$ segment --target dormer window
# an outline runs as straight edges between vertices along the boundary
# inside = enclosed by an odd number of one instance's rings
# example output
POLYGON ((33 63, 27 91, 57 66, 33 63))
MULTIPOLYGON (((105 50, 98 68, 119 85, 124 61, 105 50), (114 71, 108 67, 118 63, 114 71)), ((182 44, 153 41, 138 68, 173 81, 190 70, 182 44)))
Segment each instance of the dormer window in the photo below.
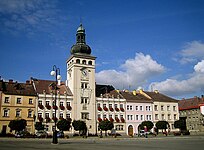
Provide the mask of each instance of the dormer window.
POLYGON ((76 62, 78 64, 80 64, 80 59, 77 59, 76 62))
POLYGON ((86 64, 86 60, 84 60, 83 59, 82 64, 86 64))

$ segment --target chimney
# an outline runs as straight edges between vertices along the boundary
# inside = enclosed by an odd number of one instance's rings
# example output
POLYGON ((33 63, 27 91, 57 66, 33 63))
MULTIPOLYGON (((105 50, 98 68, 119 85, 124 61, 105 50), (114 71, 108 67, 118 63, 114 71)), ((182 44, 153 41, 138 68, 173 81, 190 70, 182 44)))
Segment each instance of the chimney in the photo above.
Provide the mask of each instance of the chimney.
POLYGON ((137 95, 137 94, 136 90, 133 90, 133 95, 137 95))
POLYGON ((9 79, 9 83, 13 83, 13 80, 11 79, 9 79))
POLYGON ((153 91, 157 94, 160 92, 157 90, 153 91))
POLYGON ((27 85, 31 83, 30 82, 29 80, 26 80, 26 83, 27 85))

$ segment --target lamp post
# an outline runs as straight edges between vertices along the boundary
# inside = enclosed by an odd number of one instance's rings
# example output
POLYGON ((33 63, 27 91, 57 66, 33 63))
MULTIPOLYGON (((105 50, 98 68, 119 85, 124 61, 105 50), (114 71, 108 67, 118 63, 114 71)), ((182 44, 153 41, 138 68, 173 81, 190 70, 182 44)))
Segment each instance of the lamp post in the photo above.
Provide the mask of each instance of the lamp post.
POLYGON ((57 88, 58 80, 62 79, 61 78, 60 74, 60 70, 61 69, 57 68, 54 64, 53 69, 50 74, 55 77, 55 82, 54 87, 55 91, 54 104, 55 108, 54 123, 53 139, 52 143, 54 144, 58 144, 57 134, 56 125, 57 122, 56 117, 56 109, 57 111, 56 106, 57 92, 57 88))

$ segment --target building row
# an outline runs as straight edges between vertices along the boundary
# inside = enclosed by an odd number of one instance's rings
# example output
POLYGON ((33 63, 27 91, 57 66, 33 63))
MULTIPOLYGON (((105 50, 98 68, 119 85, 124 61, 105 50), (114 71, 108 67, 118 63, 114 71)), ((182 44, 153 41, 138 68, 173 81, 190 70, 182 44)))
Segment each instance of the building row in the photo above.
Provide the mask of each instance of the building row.
MULTIPOLYGON (((10 80, 7 82, 0 80, 0 90, 1 94, 0 99, 0 125, 1 133, 9 133, 11 129, 7 126, 11 120, 18 119, 23 119, 27 120, 27 125, 26 130, 31 133, 35 133, 35 128, 34 126, 36 122, 42 122, 45 126, 45 130, 50 134, 52 134, 54 127, 54 122, 62 119, 81 120, 85 121, 90 133, 93 134, 98 133, 98 124, 103 120, 109 120, 114 123, 114 127, 118 133, 130 135, 138 134, 139 126, 143 121, 151 121, 155 124, 158 120, 164 120, 168 121, 170 126, 169 129, 174 130, 173 122, 179 119, 178 105, 178 101, 162 94, 157 91, 153 92, 149 92, 141 90, 137 91, 132 91, 122 90, 124 91, 115 90, 113 86, 103 85, 96 85, 96 91, 95 104, 92 104, 94 112, 90 112, 87 107, 90 103, 89 98, 82 97, 77 107, 74 104, 73 95, 70 89, 62 82, 58 84, 58 88, 56 96, 52 84, 56 81, 43 80, 31 78, 30 81, 26 81, 26 83, 20 83, 10 80), (91 132, 92 126, 86 122, 92 119, 91 114, 95 114, 95 132, 91 132), (80 118, 76 118, 75 111, 80 108, 81 109, 80 118), (56 97, 56 105, 54 104, 55 100, 55 95, 56 97)), ((69 133, 74 133, 73 128, 69 133)))
MULTIPOLYGON (((66 70, 67 78, 63 83, 57 76, 57 69, 55 77, 57 81, 52 81, 32 78, 24 83, 19 83, 12 80, 7 81, 0 80, 0 129, 1 133, 6 133, 10 132, 8 125, 11 120, 16 119, 23 119, 27 120, 27 130, 32 133, 36 133, 34 126, 36 122, 41 122, 45 125, 47 133, 51 134, 55 128, 55 122, 61 119, 82 120, 86 122, 87 127, 89 134, 96 134, 99 132, 98 127, 99 122, 106 119, 112 121, 117 132, 122 134, 133 135, 138 133, 138 127, 142 122, 147 120, 151 121, 155 124, 157 121, 164 120, 169 122, 169 130, 174 131, 174 122, 179 119, 179 101, 165 95, 157 91, 151 92, 140 90, 137 91, 117 90, 111 85, 102 85, 96 84, 95 77, 96 57, 91 54, 92 50, 86 43, 86 36, 84 28, 81 23, 77 30, 76 37, 76 43, 71 48, 70 55, 66 61, 66 70)), ((73 128, 69 132, 74 133, 73 128)))

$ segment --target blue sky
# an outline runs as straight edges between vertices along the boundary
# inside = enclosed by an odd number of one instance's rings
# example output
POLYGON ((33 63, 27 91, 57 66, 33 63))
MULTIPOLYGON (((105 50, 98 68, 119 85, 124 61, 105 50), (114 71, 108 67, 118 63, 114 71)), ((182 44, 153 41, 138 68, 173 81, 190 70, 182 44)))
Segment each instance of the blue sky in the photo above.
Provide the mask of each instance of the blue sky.
POLYGON ((76 31, 81 21, 86 31, 86 41, 92 50, 92 55, 97 56, 96 65, 96 82, 100 84, 112 84, 118 89, 135 89, 142 88, 146 90, 159 90, 160 92, 179 99, 202 95, 204 92, 204 1, 202 0, 144 0, 105 0, 101 1, 89 0, 0 0, 0 50, 1 54, 0 65, 0 75, 4 80, 13 79, 16 81, 24 82, 32 77, 43 79, 54 79, 49 75, 53 65, 57 65, 61 70, 62 80, 66 80, 66 61, 70 55, 70 48, 75 42, 76 31))

